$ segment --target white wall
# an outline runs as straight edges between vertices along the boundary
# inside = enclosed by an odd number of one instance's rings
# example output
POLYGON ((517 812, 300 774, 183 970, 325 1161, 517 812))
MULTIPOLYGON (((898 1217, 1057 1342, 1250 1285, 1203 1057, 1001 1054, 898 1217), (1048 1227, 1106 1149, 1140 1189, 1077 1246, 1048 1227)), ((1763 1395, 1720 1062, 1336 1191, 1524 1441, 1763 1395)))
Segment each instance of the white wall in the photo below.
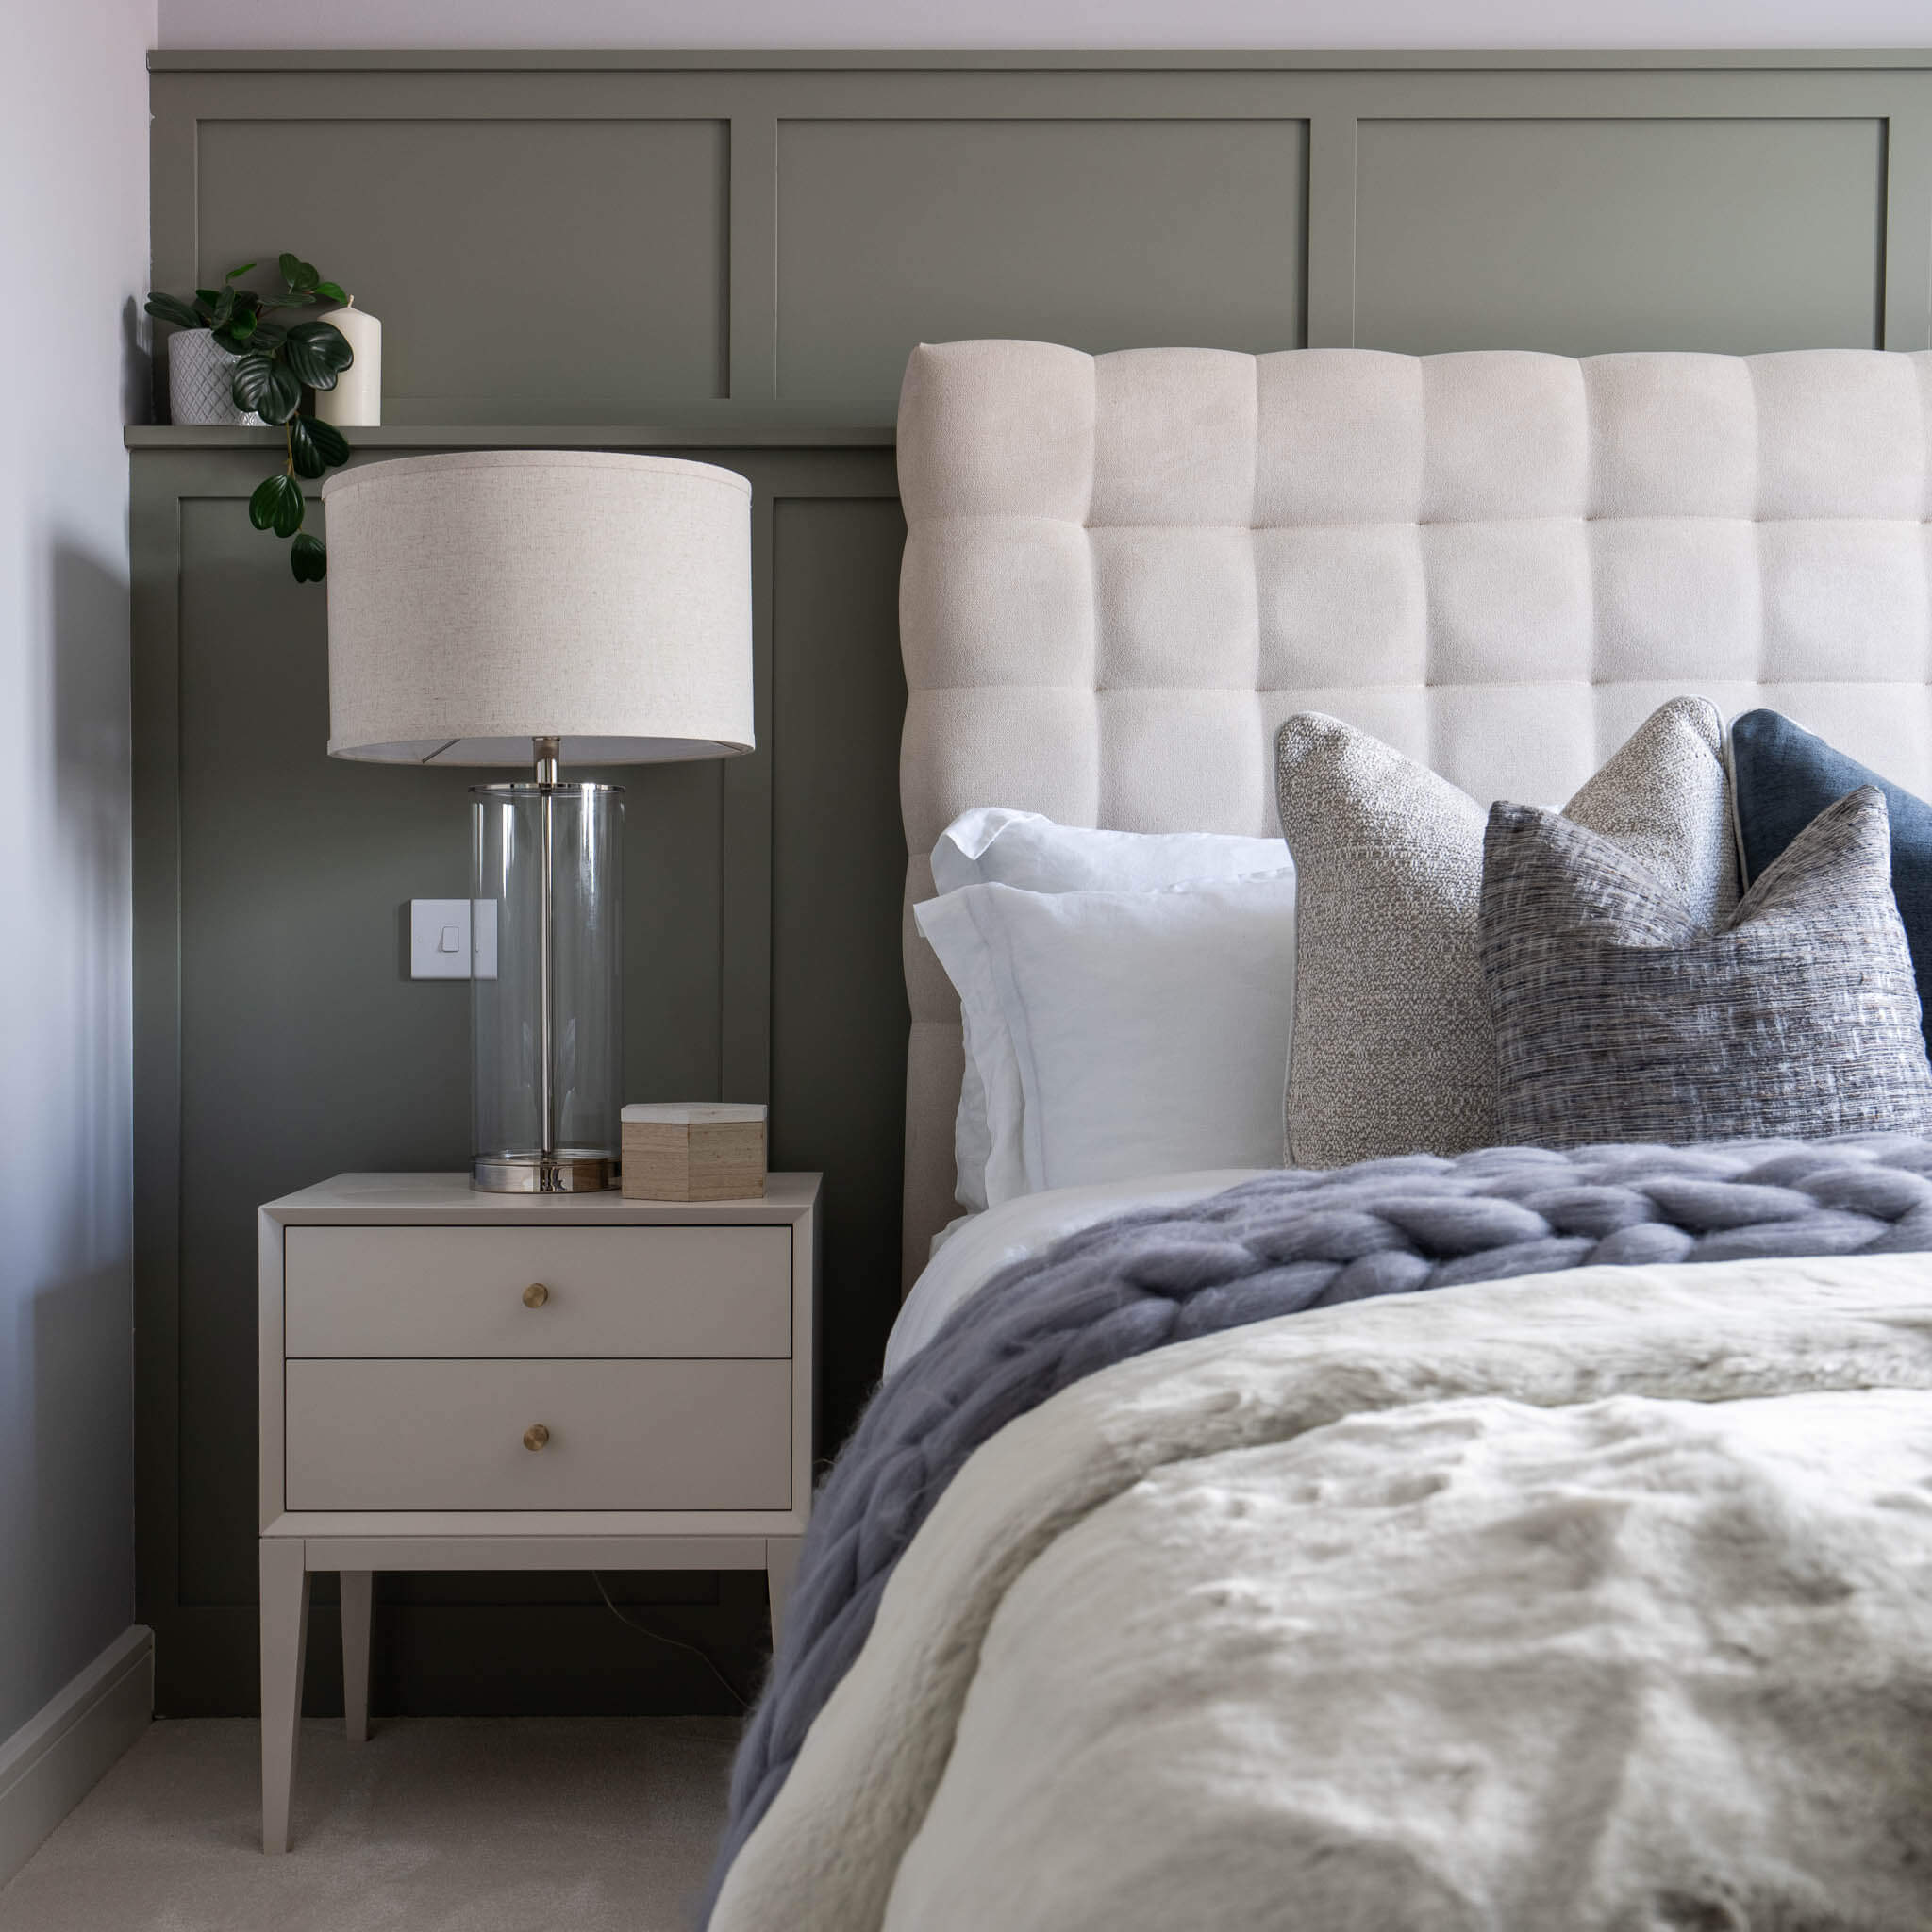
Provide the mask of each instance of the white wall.
POLYGON ((144 55, 155 30, 153 0, 61 0, 9 9, 7 58, 0 65, 0 1740, 4 1740, 133 1621, 127 463, 120 436, 126 408, 146 387, 136 348, 147 258, 147 108, 144 55))
POLYGON ((300 8, 268 7, 256 0, 159 0, 160 46, 171 48, 677 47, 724 49, 835 47, 924 48, 1299 47, 1309 48, 1912 47, 1932 43, 1932 5, 1926 0, 313 0, 300 8))

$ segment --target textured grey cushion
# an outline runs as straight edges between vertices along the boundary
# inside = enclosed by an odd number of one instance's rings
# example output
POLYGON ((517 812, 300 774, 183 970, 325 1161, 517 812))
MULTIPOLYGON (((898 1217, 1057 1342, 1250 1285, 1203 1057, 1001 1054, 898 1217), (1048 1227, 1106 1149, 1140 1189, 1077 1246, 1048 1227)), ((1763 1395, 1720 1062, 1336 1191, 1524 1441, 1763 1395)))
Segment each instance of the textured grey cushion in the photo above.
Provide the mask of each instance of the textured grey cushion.
MULTIPOLYGON (((1308 712, 1288 719, 1277 738, 1278 807, 1298 878, 1296 999, 1285 1111, 1289 1164, 1320 1169, 1416 1150, 1450 1156, 1496 1141, 1495 1057, 1478 946, 1485 812, 1467 793, 1387 745, 1330 717, 1308 712)), ((1569 816, 1607 837, 1675 889, 1702 924, 1714 925, 1735 902, 1738 884, 1718 714, 1707 701, 1679 697, 1656 711, 1569 804, 1569 816)))
POLYGON ((1604 837, 1546 810, 1498 803, 1488 820, 1481 910, 1483 967, 1496 1039, 1499 1125, 1505 1141, 1558 1147, 1623 1141, 1681 1141, 1775 1135, 1817 1137, 1856 1130, 1932 1130, 1932 1089, 1909 952, 1890 889, 1889 821, 1882 792, 1867 785, 1824 810, 1762 874, 1720 932, 1706 931, 1676 889, 1604 837))

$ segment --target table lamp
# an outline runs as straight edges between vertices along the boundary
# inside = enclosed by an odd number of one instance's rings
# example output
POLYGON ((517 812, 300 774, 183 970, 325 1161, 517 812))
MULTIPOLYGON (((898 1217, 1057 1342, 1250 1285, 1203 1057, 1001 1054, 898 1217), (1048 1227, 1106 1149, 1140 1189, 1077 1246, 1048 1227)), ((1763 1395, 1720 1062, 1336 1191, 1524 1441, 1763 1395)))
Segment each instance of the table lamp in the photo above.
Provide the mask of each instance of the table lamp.
POLYGON ((494 1191, 587 1191, 617 1185, 622 1089, 621 883, 622 787, 562 779, 563 765, 688 760, 745 753, 754 746, 749 483, 736 473, 685 460, 604 453, 491 451, 376 462, 337 474, 325 482, 331 757, 430 765, 532 767, 531 779, 472 788, 473 1187, 494 1191))

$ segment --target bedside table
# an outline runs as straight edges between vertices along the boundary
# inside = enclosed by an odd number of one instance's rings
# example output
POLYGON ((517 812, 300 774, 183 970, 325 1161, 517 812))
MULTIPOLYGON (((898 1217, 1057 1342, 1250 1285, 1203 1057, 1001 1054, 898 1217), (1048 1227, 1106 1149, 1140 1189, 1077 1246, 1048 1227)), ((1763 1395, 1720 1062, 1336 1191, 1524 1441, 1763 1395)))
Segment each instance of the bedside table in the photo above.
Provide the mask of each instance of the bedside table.
POLYGON ((300 1714, 310 1574, 340 1573, 347 1735, 366 1737, 373 1574, 379 1570, 763 1569, 775 1643, 809 1508, 812 1476, 818 1174, 771 1174, 763 1199, 693 1204, 626 1201, 618 1194, 483 1194, 455 1174, 344 1174, 260 1208, 260 1524, 263 1851, 285 1851, 300 1714))

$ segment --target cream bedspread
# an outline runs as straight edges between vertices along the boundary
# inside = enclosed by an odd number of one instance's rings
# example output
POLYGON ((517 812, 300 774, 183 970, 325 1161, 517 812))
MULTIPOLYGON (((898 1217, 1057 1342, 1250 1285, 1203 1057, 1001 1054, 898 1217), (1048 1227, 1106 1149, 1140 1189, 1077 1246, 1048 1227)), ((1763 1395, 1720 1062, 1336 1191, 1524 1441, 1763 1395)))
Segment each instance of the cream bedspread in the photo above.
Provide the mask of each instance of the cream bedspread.
POLYGON ((815 1722, 795 1768, 729 1872, 711 1924, 721 1931, 1108 1927, 1529 1928, 1921 1927, 1932 1923, 1932 1261, 1909 1256, 1575 1271, 1319 1309, 1158 1351, 1085 1379, 999 1432, 953 1481, 891 1580, 870 1641, 815 1722))

